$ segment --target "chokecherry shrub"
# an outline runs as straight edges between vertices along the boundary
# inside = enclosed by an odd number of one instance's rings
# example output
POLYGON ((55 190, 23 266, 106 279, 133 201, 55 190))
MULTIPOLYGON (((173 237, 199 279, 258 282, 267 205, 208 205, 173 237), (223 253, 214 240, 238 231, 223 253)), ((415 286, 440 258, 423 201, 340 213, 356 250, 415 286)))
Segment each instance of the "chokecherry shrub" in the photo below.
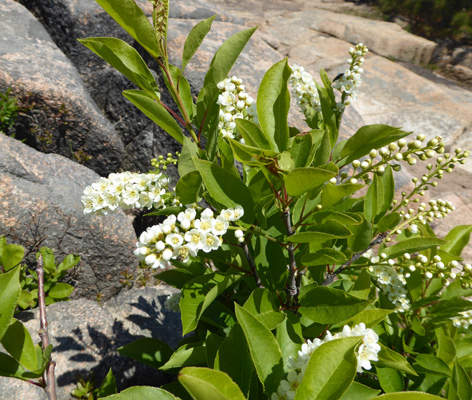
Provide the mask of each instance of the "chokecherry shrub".
POLYGON ((467 159, 469 152, 459 148, 448 153, 442 137, 429 137, 425 131, 412 137, 400 128, 381 124, 363 126, 347 140, 338 139, 344 110, 357 99, 369 50, 362 42, 350 48, 347 71, 331 77, 322 69, 317 80, 302 66, 283 60, 270 67, 253 97, 231 68, 256 28, 243 30, 228 38, 215 53, 199 93, 192 93, 184 71, 209 31, 215 16, 197 23, 187 37, 179 66, 169 64, 167 41, 169 1, 153 0, 152 25, 134 0, 96 0, 154 59, 152 67, 161 71, 166 87, 159 87, 151 71, 136 50, 117 38, 85 38, 79 41, 116 68, 139 88, 123 91, 125 97, 183 146, 175 159, 169 154, 152 161, 153 170, 146 174, 129 173, 113 174, 85 188, 83 200, 85 214, 138 208, 163 217, 160 223, 141 232, 134 255, 155 271, 158 279, 180 290, 164 303, 169 310, 180 310, 184 338, 175 352, 157 338, 120 347, 120 352, 167 372, 179 372, 178 380, 161 388, 141 387, 122 391, 131 398, 153 394, 153 398, 234 399, 369 399, 379 396, 385 399, 472 399, 471 309, 472 269, 460 256, 472 232, 472 226, 456 226, 442 239, 430 227, 455 210, 448 200, 428 199, 427 192, 467 159), (406 165, 423 164, 426 172, 414 178, 409 189, 396 187, 394 176, 406 165), (292 99, 305 117, 303 130, 287 124, 292 99), (168 164, 176 164, 181 179, 174 183, 165 175, 168 164), (176 104, 165 104, 160 95, 168 89, 176 104))

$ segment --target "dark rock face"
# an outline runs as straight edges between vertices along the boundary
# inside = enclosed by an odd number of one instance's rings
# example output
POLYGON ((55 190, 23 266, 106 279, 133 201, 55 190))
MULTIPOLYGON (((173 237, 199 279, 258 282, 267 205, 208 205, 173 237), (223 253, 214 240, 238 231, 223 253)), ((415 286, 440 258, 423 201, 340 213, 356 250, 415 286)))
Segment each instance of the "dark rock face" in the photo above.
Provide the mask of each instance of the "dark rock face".
MULTIPOLYGON (((135 88, 129 81, 77 41, 78 38, 107 36, 120 38, 137 49, 153 71, 159 74, 158 64, 115 22, 102 9, 94 0, 46 0, 39 2, 31 0, 20 0, 41 21, 57 45, 69 58, 77 68, 91 96, 105 116, 111 123, 123 142, 125 150, 120 169, 147 171, 150 167, 150 160, 161 154, 178 151, 180 147, 174 140, 146 117, 121 95, 123 90, 135 88)), ((222 41, 243 28, 244 19, 235 17, 221 9, 202 1, 188 1, 171 2, 170 12, 169 31, 171 62, 179 66, 185 37, 194 25, 200 20, 218 14, 213 29, 187 69, 187 76, 194 94, 201 88, 206 70, 214 53, 222 41)), ((282 58, 259 37, 248 48, 236 65, 235 70, 243 69, 240 74, 255 82, 244 82, 255 96, 255 90, 267 68, 282 58), (264 60, 256 65, 248 60, 264 60)), ((149 17, 152 12, 151 3, 141 0, 137 2, 149 17)), ((174 108, 172 99, 164 89, 162 98, 165 103, 174 108)), ((158 78, 160 88, 165 87, 163 80, 158 78)))
MULTIPOLYGON (((57 399, 69 399, 71 390, 75 388, 78 376, 86 378, 92 374, 99 385, 111 367, 117 381, 118 391, 133 385, 145 385, 160 386, 172 380, 172 376, 120 355, 115 349, 143 337, 155 337, 175 346, 180 338, 179 334, 181 330, 180 315, 164 309, 162 305, 169 294, 176 290, 166 287, 131 290, 120 294, 110 305, 106 302, 103 308, 97 302, 83 299, 53 304, 47 307, 48 328, 50 340, 54 347, 52 357, 56 363, 57 399)), ((0 378, 0 392, 3 399, 42 400, 48 398, 42 390, 28 383, 8 378, 0 378)), ((18 317, 28 329, 35 343, 40 339, 37 334, 39 327, 39 311, 35 310, 21 313, 18 317)))
POLYGON ((105 175, 120 168, 125 152, 123 143, 111 125, 101 113, 89 95, 76 69, 52 41, 45 30, 23 6, 11 0, 4 0, 0 5, 1 18, 0 23, 3 38, 0 42, 0 90, 4 91, 9 87, 13 87, 13 93, 19 97, 24 109, 20 116, 16 138, 25 139, 27 144, 44 152, 52 152, 81 161, 100 174, 105 175))
MULTIPOLYGON (((23 0, 20 2, 33 12, 46 28, 57 45, 67 56, 77 68, 91 96, 120 137, 125 151, 118 167, 124 170, 147 171, 150 167, 150 160, 168 152, 174 153, 180 150, 180 145, 152 122, 121 95, 123 90, 135 88, 134 85, 88 49, 76 40, 80 38, 105 36, 120 38, 137 49, 145 57, 144 50, 93 0, 78 1, 74 0, 47 0, 39 2, 31 0, 23 0)), ((207 18, 216 13, 205 2, 183 2, 171 7, 171 16, 186 19, 189 30, 195 23, 191 18, 207 18)), ((150 2, 143 0, 138 2, 149 16, 153 12, 150 2)), ((163 101, 173 108, 173 100, 164 90, 163 101)), ((144 57, 153 71, 159 71, 157 63, 144 57)), ((241 20, 222 14, 221 20, 241 22, 241 20)), ((158 78, 160 87, 165 88, 163 80, 158 78)))
MULTIPOLYGON (((137 262, 133 254, 136 238, 130 219, 122 212, 100 216, 84 215, 81 197, 85 187, 98 180, 99 176, 89 169, 55 154, 42 154, 16 140, 0 134, 0 206, 2 210, 0 214, 0 235, 6 235, 9 241, 35 247, 33 243, 45 238, 39 245, 50 247, 55 251, 57 260, 61 261, 69 253, 79 254, 82 260, 67 279, 76 287, 73 296, 94 299, 100 294, 102 298, 107 299, 119 292, 122 287, 119 281, 121 276, 120 272, 128 268, 135 270, 137 262)), ((31 256, 33 257, 37 249, 33 249, 31 256)))

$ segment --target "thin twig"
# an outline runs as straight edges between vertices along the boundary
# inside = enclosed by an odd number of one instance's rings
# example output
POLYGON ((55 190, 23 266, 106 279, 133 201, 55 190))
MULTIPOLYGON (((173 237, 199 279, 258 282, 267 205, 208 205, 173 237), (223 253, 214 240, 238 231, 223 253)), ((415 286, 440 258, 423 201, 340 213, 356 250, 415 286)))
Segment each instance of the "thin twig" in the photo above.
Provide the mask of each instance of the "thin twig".
POLYGON ((185 121, 178 116, 173 110, 164 103, 161 100, 160 104, 170 113, 174 116, 174 118, 178 120, 182 125, 186 126, 186 125, 185 121))
MULTIPOLYGON (((298 294, 298 289, 296 283, 296 278, 295 274, 297 269, 294 251, 294 244, 290 244, 286 247, 289 254, 289 272, 288 285, 286 290, 289 297, 289 306, 292 304, 298 294)), ((283 218, 287 231, 287 235, 290 236, 294 233, 291 225, 290 214, 290 210, 288 207, 283 210, 283 218)))
MULTIPOLYGON (((42 256, 40 254, 38 261, 37 270, 36 270, 38 278, 38 299, 40 319, 40 327, 39 334, 41 339, 41 343, 43 351, 49 346, 48 325, 46 315, 45 295, 44 288, 44 272, 42 256)), ((44 379, 46 383, 44 388, 49 400, 56 400, 56 386, 54 369, 55 371, 55 363, 50 357, 45 373, 46 374, 44 379)))
POLYGON ((248 261, 250 267, 257 287, 261 288, 263 287, 257 273, 255 264, 249 251, 248 244, 244 241, 241 245, 242 248, 248 261))
POLYGON ((336 270, 333 273, 329 274, 321 285, 323 286, 327 286, 331 284, 339 274, 343 272, 347 266, 348 266, 353 262, 357 261, 362 255, 374 246, 381 243, 385 238, 388 234, 388 232, 384 232, 379 234, 365 249, 359 252, 355 253, 353 257, 348 261, 342 265, 336 270))

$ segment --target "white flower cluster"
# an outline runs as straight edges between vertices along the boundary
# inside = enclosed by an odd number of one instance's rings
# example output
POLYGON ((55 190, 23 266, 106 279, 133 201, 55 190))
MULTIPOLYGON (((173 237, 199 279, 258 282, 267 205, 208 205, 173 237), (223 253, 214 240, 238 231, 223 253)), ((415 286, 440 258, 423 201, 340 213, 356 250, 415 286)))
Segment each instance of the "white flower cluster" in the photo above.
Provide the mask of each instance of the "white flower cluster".
POLYGON ((402 274, 397 272, 392 266, 395 262, 392 260, 383 260, 381 263, 379 257, 372 257, 370 261, 373 264, 379 264, 377 265, 373 265, 369 267, 369 271, 374 275, 378 285, 383 292, 396 307, 396 312, 406 312, 410 307, 410 302, 407 297, 406 282, 405 276, 402 274))
POLYGON ((316 84, 311 74, 304 70, 305 69, 301 66, 295 64, 291 66, 292 72, 289 81, 292 86, 292 93, 297 101, 297 105, 301 107, 302 112, 308 117, 313 116, 316 112, 321 112, 321 108, 319 96, 316 84))
POLYGON ((455 327, 460 328, 468 329, 471 324, 472 326, 472 310, 467 310, 469 311, 465 311, 459 312, 459 315, 451 318, 452 322, 455 327))
POLYGON ((279 385, 277 393, 272 393, 271 400, 293 400, 297 389, 301 382, 311 356, 316 349, 323 344, 332 340, 355 336, 363 337, 357 353, 358 372, 372 369, 371 361, 378 361, 377 355, 381 348, 378 343, 379 337, 372 329, 366 328, 364 323, 360 323, 352 328, 346 325, 342 331, 333 335, 328 330, 323 340, 317 338, 312 341, 310 340, 303 344, 296 359, 290 357, 289 362, 289 371, 286 380, 282 380, 279 385))
POLYGON ((96 182, 89 186, 84 190, 84 195, 81 199, 84 206, 84 214, 95 212, 96 213, 107 214, 108 211, 114 211, 119 208, 124 210, 135 208, 139 209, 146 208, 159 207, 164 205, 164 200, 163 195, 166 193, 169 182, 168 178, 160 173, 153 173, 143 174, 128 172, 121 173, 112 173, 106 178, 101 178, 96 182))
POLYGON ((221 211, 220 215, 215 218, 212 210, 207 208, 201 213, 200 218, 196 218, 197 214, 195 209, 189 208, 177 216, 171 215, 162 222, 149 228, 141 234, 137 243, 137 249, 133 252, 138 258, 153 268, 159 268, 163 269, 170 266, 172 258, 185 263, 191 256, 195 257, 200 250, 207 253, 220 247, 222 240, 221 236, 226 233, 230 222, 238 220, 244 215, 244 210, 240 205, 234 209, 226 209, 221 211))
POLYGON ((349 51, 351 58, 346 61, 350 64, 349 69, 344 72, 344 74, 333 83, 333 87, 339 90, 343 93, 343 99, 342 103, 338 104, 338 109, 342 109, 352 101, 355 101, 357 97, 357 90, 362 84, 361 74, 363 70, 362 66, 364 62, 364 58, 363 57, 368 51, 367 47, 361 43, 360 43, 355 46, 355 48, 351 47, 349 51))
POLYGON ((220 105, 218 129, 223 138, 228 138, 242 140, 238 132, 235 121, 238 118, 257 121, 256 110, 256 104, 253 98, 245 92, 245 88, 242 84, 242 80, 237 78, 235 75, 222 81, 217 84, 218 89, 221 91, 218 97, 217 104, 220 105))
POLYGON ((179 312, 179 303, 181 298, 181 294, 179 291, 178 293, 174 293, 168 296, 167 297, 164 303, 164 307, 168 310, 172 312, 179 312))

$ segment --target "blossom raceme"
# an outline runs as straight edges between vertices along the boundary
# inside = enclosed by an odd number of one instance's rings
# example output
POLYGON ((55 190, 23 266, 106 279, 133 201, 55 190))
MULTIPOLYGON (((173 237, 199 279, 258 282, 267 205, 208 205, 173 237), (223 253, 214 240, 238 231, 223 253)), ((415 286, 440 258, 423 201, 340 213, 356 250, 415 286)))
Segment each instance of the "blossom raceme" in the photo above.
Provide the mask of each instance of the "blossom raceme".
POLYGON ((217 86, 220 91, 217 102, 220 107, 219 114, 219 122, 218 127, 220 135, 224 138, 243 140, 240 136, 236 124, 238 118, 257 121, 256 108, 256 104, 253 98, 247 93, 241 79, 234 76, 218 83, 217 86))
POLYGON ((361 43, 359 43, 353 48, 351 47, 349 51, 351 58, 347 60, 349 67, 333 84, 333 87, 342 92, 343 96, 342 101, 338 105, 338 109, 342 109, 352 101, 356 100, 358 94, 356 89, 360 87, 362 83, 361 75, 363 71, 362 65, 365 61, 363 57, 368 51, 367 47, 361 43))
POLYGON ((302 380, 309 362, 310 358, 317 348, 331 340, 358 336, 363 338, 356 354, 357 360, 357 370, 359 373, 372 368, 371 361, 378 361, 377 355, 381 348, 378 342, 380 337, 371 329, 366 327, 363 322, 351 328, 347 325, 344 326, 342 331, 332 335, 328 330, 323 340, 316 338, 312 341, 308 340, 301 347, 296 358, 290 357, 289 360, 288 373, 285 379, 280 382, 277 392, 272 394, 271 400, 293 400, 295 396, 296 391, 302 380))
POLYGON ((308 117, 313 115, 318 112, 321 112, 321 105, 318 92, 317 87, 312 75, 306 71, 303 67, 293 63, 292 68, 292 72, 289 81, 292 86, 292 93, 303 113, 308 117))
POLYGON ((84 190, 84 195, 81 199, 84 206, 84 214, 95 213, 102 214, 106 214, 110 211, 114 211, 119 208, 125 210, 129 209, 158 208, 164 205, 164 195, 166 194, 169 182, 168 178, 160 173, 152 173, 144 174, 128 172, 121 173, 112 173, 106 178, 100 178, 98 182, 93 183, 84 190))
POLYGON ((171 266, 171 260, 177 260, 181 262, 187 262, 190 256, 195 257, 200 250, 206 253, 216 250, 221 246, 223 236, 227 231, 230 223, 239 220, 244 214, 244 210, 240 205, 235 208, 222 210, 219 215, 215 217, 213 211, 208 208, 201 212, 198 219, 196 209, 189 208, 175 216, 171 215, 162 222, 149 228, 141 234, 134 253, 140 261, 144 261, 149 267, 164 269, 171 266))

